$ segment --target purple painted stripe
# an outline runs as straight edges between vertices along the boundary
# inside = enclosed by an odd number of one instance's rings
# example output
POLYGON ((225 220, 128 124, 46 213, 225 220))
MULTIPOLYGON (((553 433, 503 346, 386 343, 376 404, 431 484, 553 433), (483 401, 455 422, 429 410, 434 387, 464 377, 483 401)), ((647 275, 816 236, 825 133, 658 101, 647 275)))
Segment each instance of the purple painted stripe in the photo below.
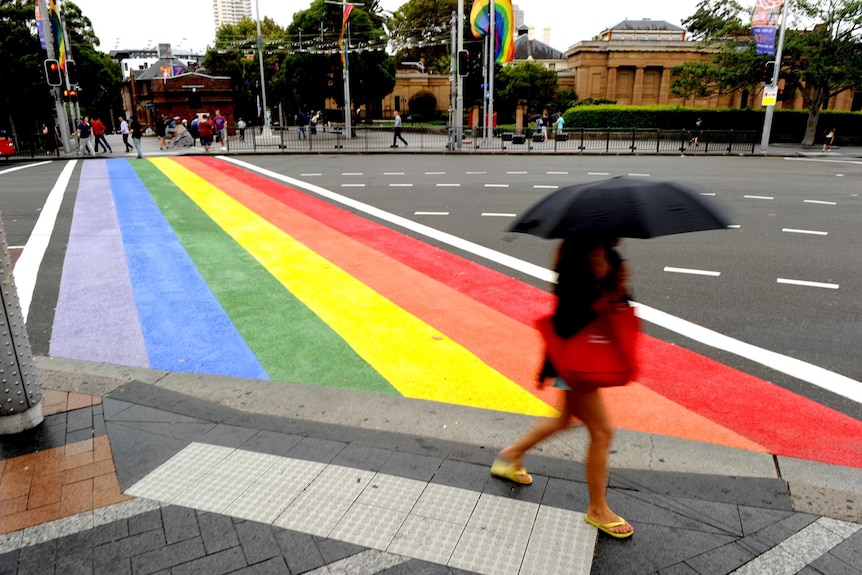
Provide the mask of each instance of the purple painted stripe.
POLYGON ((63 270, 49 353, 54 356, 141 367, 149 367, 146 349, 133 294, 121 236, 112 196, 106 161, 127 161, 119 160, 91 160, 82 163, 80 180, 63 270))

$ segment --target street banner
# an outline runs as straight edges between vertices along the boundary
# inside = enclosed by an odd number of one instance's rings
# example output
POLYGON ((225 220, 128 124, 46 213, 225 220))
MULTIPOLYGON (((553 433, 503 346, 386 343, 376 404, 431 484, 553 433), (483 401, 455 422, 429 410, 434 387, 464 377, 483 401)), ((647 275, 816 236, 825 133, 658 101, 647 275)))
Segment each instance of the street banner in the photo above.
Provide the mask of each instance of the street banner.
POLYGON ((775 55, 775 42, 776 34, 780 19, 783 4, 783 0, 757 0, 755 6, 752 16, 752 30, 756 45, 756 53, 773 56, 775 55))
POLYGON ((777 103, 778 87, 776 86, 765 86, 764 88, 761 105, 764 106, 773 106, 777 103))
POLYGON ((756 46, 756 53, 759 54, 773 56, 775 55, 775 44, 777 27, 773 26, 756 26, 752 28, 756 46))

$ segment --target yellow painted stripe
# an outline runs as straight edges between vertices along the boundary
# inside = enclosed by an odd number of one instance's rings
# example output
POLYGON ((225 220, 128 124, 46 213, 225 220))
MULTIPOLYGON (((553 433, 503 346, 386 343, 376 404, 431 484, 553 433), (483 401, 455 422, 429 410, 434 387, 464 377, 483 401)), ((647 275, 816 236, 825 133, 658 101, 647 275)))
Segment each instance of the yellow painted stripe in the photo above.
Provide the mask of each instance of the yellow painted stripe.
POLYGON ((423 321, 396 305, 250 210, 199 176, 168 158, 152 158, 152 162, 222 228, 241 245, 298 299, 306 305, 335 331, 365 360, 405 396, 475 407, 535 415, 555 415, 555 410, 423 321))

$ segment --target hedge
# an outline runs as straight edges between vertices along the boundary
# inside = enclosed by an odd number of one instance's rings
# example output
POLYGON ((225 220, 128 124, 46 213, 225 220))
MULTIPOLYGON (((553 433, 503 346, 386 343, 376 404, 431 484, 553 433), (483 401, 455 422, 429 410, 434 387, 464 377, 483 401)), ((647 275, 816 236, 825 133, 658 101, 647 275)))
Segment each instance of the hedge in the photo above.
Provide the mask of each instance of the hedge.
MULTIPOLYGON (((737 130, 756 131, 759 138, 763 128, 765 111, 749 109, 711 109, 662 106, 645 107, 610 105, 578 106, 568 109, 564 114, 566 130, 615 128, 636 129, 693 130, 698 117, 703 119, 701 130, 737 130)), ((823 134, 831 128, 837 128, 837 145, 862 145, 862 113, 825 110, 820 113, 816 142, 821 143, 823 134)), ((773 116, 770 143, 801 143, 804 136, 808 115, 807 110, 776 110, 773 116)))

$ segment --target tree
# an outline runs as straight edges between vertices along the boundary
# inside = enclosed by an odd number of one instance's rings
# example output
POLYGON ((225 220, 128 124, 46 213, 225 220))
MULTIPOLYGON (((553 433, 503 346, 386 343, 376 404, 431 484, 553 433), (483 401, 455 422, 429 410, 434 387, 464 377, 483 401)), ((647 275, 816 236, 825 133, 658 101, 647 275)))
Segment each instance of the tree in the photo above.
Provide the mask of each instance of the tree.
MULTIPOLYGON (((291 110, 297 113, 301 110, 324 109, 327 98, 332 98, 343 107, 344 94, 342 76, 343 67, 338 41, 342 27, 342 13, 339 7, 325 4, 323 0, 314 0, 308 9, 295 13, 293 22, 288 26, 285 42, 292 47, 283 59, 277 78, 281 96, 291 110), (303 38, 302 46, 297 45, 301 33, 303 38)), ((386 40, 383 28, 374 23, 380 19, 371 15, 361 7, 355 7, 350 15, 348 29, 344 38, 349 49, 348 60, 352 104, 365 103, 368 117, 374 116, 384 96, 392 92, 395 84, 395 66, 384 50, 386 40)))
POLYGON ((692 97, 704 98, 714 94, 741 93, 741 108, 747 108, 750 94, 756 92, 761 80, 761 70, 768 57, 756 54, 751 32, 749 13, 737 3, 720 0, 701 0, 696 13, 682 22, 694 38, 699 40, 701 49, 712 53, 711 62, 693 61, 673 68, 674 79, 671 86, 671 93, 685 98, 692 97))
POLYGON ((862 41, 859 36, 862 31, 862 3, 857 0, 797 0, 796 5, 802 16, 815 24, 812 30, 788 30, 785 37, 784 52, 781 64, 781 75, 785 80, 785 89, 801 94, 809 113, 802 145, 813 145, 817 134, 820 111, 828 106, 829 99, 846 90, 862 87, 862 41))
POLYGON ((495 107, 501 116, 513 117, 519 100, 526 100, 529 113, 541 113, 545 108, 554 105, 558 78, 555 71, 544 67, 534 62, 525 62, 509 66, 501 67, 495 76, 495 107))
POLYGON ((391 44, 395 51, 395 60, 400 61, 423 62, 428 71, 440 74, 450 74, 451 38, 451 16, 458 6, 457 0, 409 0, 398 8, 388 21, 389 35, 391 44))
MULTIPOLYGON (((828 100, 841 92, 862 86, 862 3, 858 0, 796 0, 792 6, 801 20, 813 24, 810 30, 786 30, 779 78, 784 80, 784 89, 801 95, 809 113, 802 145, 812 145, 817 134, 820 111, 828 105, 828 100)), ((672 92, 685 97, 742 91, 744 103, 749 91, 754 91, 760 82, 763 65, 771 57, 755 54, 747 12, 736 4, 713 0, 702 0, 695 15, 682 22, 703 42, 704 48, 715 50, 715 55, 711 64, 688 64, 673 69, 677 77, 672 86, 672 92)))

